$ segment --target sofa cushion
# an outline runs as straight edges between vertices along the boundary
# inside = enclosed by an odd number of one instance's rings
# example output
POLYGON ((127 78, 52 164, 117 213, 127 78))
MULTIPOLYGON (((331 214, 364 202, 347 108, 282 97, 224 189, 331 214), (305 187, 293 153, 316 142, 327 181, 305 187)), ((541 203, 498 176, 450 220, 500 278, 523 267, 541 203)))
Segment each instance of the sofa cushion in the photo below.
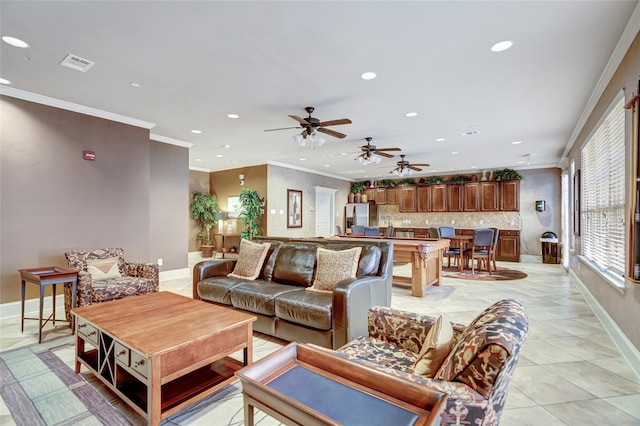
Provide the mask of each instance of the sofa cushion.
POLYGON ((445 358, 450 352, 453 346, 454 340, 454 336, 453 329, 450 322, 441 314, 430 329, 426 337, 419 354, 418 359, 414 365, 414 374, 420 375, 431 378, 435 375, 445 358))
POLYGON ((386 342, 370 337, 357 337, 336 351, 347 356, 352 359, 363 360, 395 370, 410 373, 413 371, 413 366, 417 360, 417 353, 391 345, 386 342))
POLYGON ((313 285, 309 290, 318 291, 332 292, 336 284, 343 280, 356 277, 361 250, 361 247, 355 247, 350 249, 335 251, 337 250, 329 250, 319 247, 317 250, 317 266, 316 273, 313 285))
POLYGON ((295 242, 283 243, 277 254, 277 258, 273 273, 273 281, 279 283, 289 284, 297 286, 308 287, 312 286, 316 259, 316 252, 319 245, 314 243, 295 242))
POLYGON ((273 277, 273 273, 277 259, 278 254, 282 243, 278 241, 271 241, 269 250, 267 251, 267 255, 264 262, 262 270, 260 274, 260 278, 266 281, 272 281, 273 277))
POLYGON ((310 292, 303 289, 299 290, 280 295, 275 301, 275 315, 279 318, 295 323, 322 330, 332 330, 332 293, 324 292, 310 292))
POLYGON ((382 254, 380 247, 373 245, 364 245, 360 246, 356 245, 350 246, 343 244, 328 244, 324 247, 331 250, 343 250, 346 248, 361 247, 361 251, 357 274, 357 277, 369 275, 377 275, 380 266, 380 262, 382 254))
POLYGON ((91 274, 93 280, 105 280, 113 278, 118 278, 122 276, 119 270, 118 264, 119 260, 117 257, 108 257, 110 258, 98 259, 86 259, 87 272, 91 274))
POLYGON ((522 306, 517 300, 508 299, 496 303, 488 308, 477 317, 471 323, 464 331, 436 374, 435 379, 451 381, 461 381, 483 395, 487 395, 493 387, 494 381, 507 359, 514 353, 518 352, 527 335, 528 327, 528 320, 522 306))
POLYGON ((106 280, 98 280, 92 282, 92 286, 90 290, 92 303, 98 303, 153 292, 154 280, 149 278, 129 277, 124 277, 114 278, 106 280))
POLYGON ((269 243, 256 243, 243 238, 240 243, 240 249, 238 258, 233 271, 229 276, 250 280, 254 280, 259 276, 270 245, 269 243))
POLYGON ((268 316, 275 316, 275 299, 279 296, 286 293, 299 290, 296 286, 291 285, 260 281, 247 281, 235 287, 231 290, 231 301, 234 308, 241 309, 268 316))
POLYGON ((231 298, 231 292, 233 288, 248 281, 242 279, 230 276, 215 276, 217 277, 206 278, 197 283, 197 289, 198 295, 201 299, 228 305, 232 305, 231 298))

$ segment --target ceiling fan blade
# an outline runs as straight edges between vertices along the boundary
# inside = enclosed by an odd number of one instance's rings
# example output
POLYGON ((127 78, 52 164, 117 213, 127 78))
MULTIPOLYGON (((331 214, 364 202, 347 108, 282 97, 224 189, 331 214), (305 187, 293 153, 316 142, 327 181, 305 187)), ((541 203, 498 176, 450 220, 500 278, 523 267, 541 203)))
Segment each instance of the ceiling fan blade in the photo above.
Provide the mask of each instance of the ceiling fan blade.
POLYGON ((394 155, 383 152, 376 151, 375 154, 376 155, 383 157, 390 158, 394 157, 392 156, 394 155))
POLYGON ((302 128, 298 126, 296 127, 288 127, 282 128, 268 129, 264 130, 265 132, 274 131, 290 129, 298 129, 302 128))
POLYGON ((423 164, 411 164, 411 166, 416 166, 429 167, 430 165, 431 164, 426 164, 427 163, 423 164))
POLYGON ((304 126, 307 126, 311 123, 309 123, 304 119, 294 115, 289 115, 289 117, 297 121, 304 126))
POLYGON ((417 171, 422 171, 422 169, 414 166, 412 165, 411 165, 406 166, 410 169, 417 171))
POLYGON ((401 149, 399 148, 376 148, 376 151, 401 151, 401 149))
POLYGON ((321 122, 318 125, 322 127, 329 126, 349 124, 353 122, 349 119, 345 118, 346 119, 340 119, 327 121, 321 122))
POLYGON ((345 134, 328 129, 322 128, 318 128, 317 131, 330 135, 334 137, 342 139, 346 137, 346 134, 345 134))

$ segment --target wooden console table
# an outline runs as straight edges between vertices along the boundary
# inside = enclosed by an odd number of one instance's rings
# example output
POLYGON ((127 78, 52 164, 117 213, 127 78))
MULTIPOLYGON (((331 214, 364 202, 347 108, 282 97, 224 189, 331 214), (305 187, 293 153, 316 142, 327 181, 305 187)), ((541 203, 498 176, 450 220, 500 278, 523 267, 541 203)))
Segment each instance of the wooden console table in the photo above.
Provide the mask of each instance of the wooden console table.
POLYGON ((254 426, 254 407, 288 425, 352 425, 356 424, 379 425, 440 425, 441 416, 446 404, 446 394, 377 370, 347 359, 328 350, 309 345, 294 342, 236 373, 241 380, 244 402, 245 425, 254 426))
POLYGON ((137 412, 146 418, 149 425, 159 425, 161 420, 220 389, 235 380, 234 372, 252 363, 252 325, 256 318, 252 315, 167 292, 160 292, 75 308, 72 312, 76 319, 76 355, 75 372, 79 374, 81 364, 85 366, 112 391, 137 412), (237 350, 244 350, 244 363, 228 357, 237 350))
POLYGON ((393 280, 397 282, 410 283, 412 288, 412 296, 419 297, 424 297, 428 286, 432 285, 439 286, 442 278, 442 265, 444 252, 449 246, 449 239, 420 239, 398 238, 391 238, 356 236, 351 236, 343 237, 341 236, 337 238, 349 240, 350 239, 356 241, 363 238, 392 242, 393 244, 393 259, 397 262, 402 262, 411 263, 412 267, 412 272, 411 277, 393 276, 393 280))

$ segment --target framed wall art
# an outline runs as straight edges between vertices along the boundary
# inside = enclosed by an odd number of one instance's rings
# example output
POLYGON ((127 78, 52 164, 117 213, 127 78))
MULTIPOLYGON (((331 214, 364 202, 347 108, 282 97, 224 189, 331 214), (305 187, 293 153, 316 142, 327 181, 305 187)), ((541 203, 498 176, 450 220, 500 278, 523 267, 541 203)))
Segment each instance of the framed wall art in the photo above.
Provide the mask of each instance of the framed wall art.
POLYGON ((289 189, 287 191, 287 228, 302 228, 302 191, 289 189))

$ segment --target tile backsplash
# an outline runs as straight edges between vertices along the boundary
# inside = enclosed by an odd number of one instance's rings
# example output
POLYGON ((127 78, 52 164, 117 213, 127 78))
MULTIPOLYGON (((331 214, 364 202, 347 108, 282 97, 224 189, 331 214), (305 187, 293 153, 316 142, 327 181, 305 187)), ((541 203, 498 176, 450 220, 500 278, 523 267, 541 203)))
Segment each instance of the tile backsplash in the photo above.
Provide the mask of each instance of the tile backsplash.
POLYGON ((400 213, 397 205, 379 205, 377 210, 378 218, 378 225, 384 227, 390 224, 397 228, 424 228, 446 226, 452 226, 456 228, 467 228, 494 227, 504 230, 519 230, 522 228, 520 212, 454 212, 432 213, 400 213))

